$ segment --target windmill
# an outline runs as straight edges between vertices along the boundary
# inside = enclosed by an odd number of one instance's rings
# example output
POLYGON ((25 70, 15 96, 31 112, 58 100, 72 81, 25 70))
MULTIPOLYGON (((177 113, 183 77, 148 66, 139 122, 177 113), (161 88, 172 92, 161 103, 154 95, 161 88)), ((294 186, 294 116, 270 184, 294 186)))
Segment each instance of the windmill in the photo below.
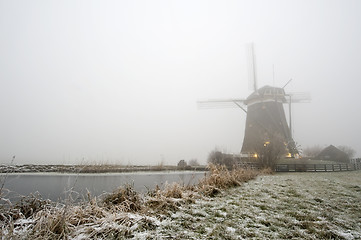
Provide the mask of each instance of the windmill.
POLYGON ((299 154, 292 136, 292 103, 308 102, 310 98, 309 94, 305 93, 286 93, 285 88, 291 80, 288 81, 282 88, 278 87, 268 86, 268 85, 258 88, 257 83, 255 61, 253 46, 252 43, 248 48, 250 60, 250 75, 253 91, 246 99, 218 99, 198 101, 198 106, 202 108, 233 107, 238 107, 246 113, 246 120, 245 133, 241 153, 250 156, 257 156, 257 152, 260 146, 266 146, 272 141, 276 139, 284 144, 285 151, 289 157, 299 154), (289 126, 287 123, 286 117, 283 104, 289 104, 289 126))

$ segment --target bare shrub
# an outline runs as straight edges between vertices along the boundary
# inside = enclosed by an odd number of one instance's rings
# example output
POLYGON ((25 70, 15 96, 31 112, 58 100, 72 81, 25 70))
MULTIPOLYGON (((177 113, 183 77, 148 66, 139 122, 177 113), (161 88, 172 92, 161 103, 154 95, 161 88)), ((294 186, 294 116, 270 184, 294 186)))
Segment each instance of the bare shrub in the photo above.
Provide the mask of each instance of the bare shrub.
POLYGON ((270 168, 274 169, 276 163, 281 157, 287 153, 287 150, 286 145, 283 141, 283 140, 282 136, 273 133, 272 137, 270 137, 266 138, 264 142, 259 144, 255 146, 255 150, 257 154, 257 160, 263 169, 264 168, 270 168))

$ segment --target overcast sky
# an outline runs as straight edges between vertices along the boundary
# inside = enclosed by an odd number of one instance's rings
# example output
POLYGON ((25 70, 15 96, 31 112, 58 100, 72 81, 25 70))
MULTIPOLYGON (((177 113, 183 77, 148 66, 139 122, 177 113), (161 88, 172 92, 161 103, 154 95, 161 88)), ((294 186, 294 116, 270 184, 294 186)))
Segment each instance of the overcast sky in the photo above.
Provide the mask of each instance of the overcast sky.
POLYGON ((196 103, 198 99, 246 97, 250 94, 245 43, 254 42, 259 86, 268 85, 282 86, 292 77, 292 82, 286 87, 286 91, 311 93, 311 103, 293 105, 294 140, 303 147, 313 146, 346 145, 353 148, 361 155, 360 125, 361 119, 361 0, 330 0, 198 1, 153 1, 55 1, 51 0, 35 1, 0 0, 0 163, 9 163, 15 154, 15 163, 65 164, 76 163, 165 164, 176 164, 179 160, 197 158, 200 163, 205 163, 208 153, 216 147, 227 152, 239 153, 242 145, 246 115, 241 109, 223 109, 199 110, 196 103))

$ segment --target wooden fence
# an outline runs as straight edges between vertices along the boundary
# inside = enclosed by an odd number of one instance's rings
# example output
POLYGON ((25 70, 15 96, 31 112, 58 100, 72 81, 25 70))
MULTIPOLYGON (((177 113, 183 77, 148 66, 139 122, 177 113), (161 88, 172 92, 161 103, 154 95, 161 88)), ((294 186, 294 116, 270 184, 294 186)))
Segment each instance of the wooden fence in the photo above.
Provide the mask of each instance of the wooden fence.
MULTIPOLYGON (((354 163, 346 163, 324 164, 276 164, 275 167, 275 171, 278 172, 329 172, 348 171, 361 170, 361 162, 356 162, 354 163)), ((243 162, 238 164, 238 166, 245 168, 252 169, 259 169, 261 168, 259 164, 254 162, 243 162)))
POLYGON ((355 163, 349 164, 343 163, 337 164, 339 163, 335 164, 277 164, 275 168, 276 173, 277 172, 328 172, 345 171, 349 171, 360 170, 361 168, 361 163, 355 163))

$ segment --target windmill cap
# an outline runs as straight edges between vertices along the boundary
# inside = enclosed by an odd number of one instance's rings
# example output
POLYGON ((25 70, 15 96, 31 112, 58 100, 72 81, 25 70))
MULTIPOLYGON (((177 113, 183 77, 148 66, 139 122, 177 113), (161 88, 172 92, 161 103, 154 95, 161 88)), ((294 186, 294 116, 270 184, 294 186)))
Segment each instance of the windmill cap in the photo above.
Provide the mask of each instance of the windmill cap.
POLYGON ((271 101, 276 101, 284 103, 288 102, 287 101, 285 97, 285 92, 283 88, 276 87, 272 87, 267 85, 261 88, 260 88, 254 92, 245 100, 245 104, 247 105, 260 102, 268 101, 273 100, 271 101))

